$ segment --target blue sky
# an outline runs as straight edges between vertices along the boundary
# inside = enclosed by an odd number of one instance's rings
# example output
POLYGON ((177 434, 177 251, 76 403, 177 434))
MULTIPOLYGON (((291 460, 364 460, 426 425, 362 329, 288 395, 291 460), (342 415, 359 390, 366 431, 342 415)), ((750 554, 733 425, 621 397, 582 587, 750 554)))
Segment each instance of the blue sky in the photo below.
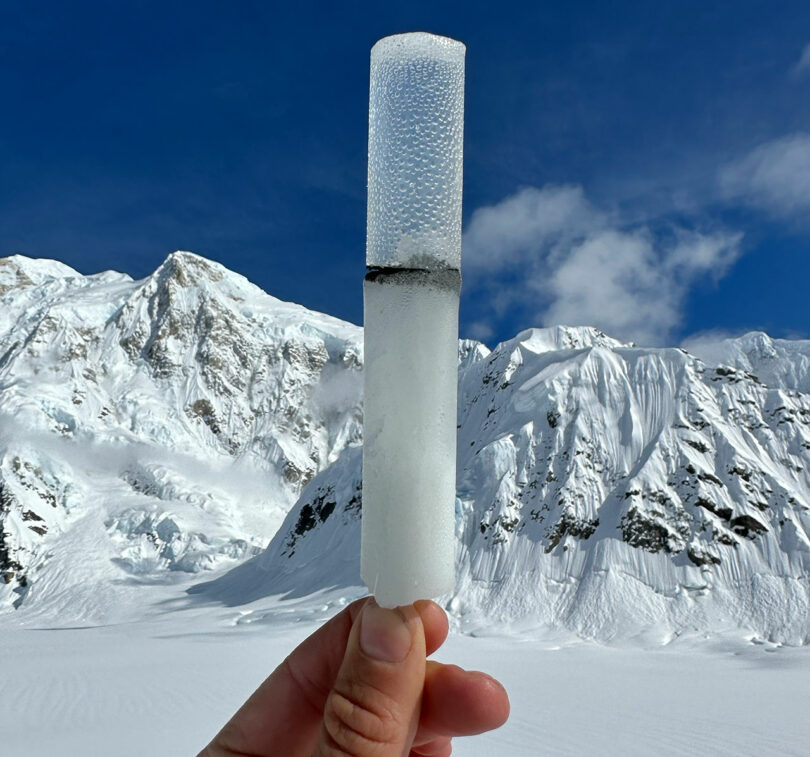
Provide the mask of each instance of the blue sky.
POLYGON ((426 29, 467 43, 463 334, 498 342, 531 325, 590 322, 617 336, 651 344, 675 344, 695 332, 736 333, 760 327, 777 336, 810 336, 810 308, 805 304, 810 265, 810 2, 337 3, 197 2, 0 2, 0 253, 58 258, 87 274, 112 267, 140 277, 150 273, 174 249, 190 249, 242 273, 271 294, 360 323, 362 316, 369 49, 379 36, 426 29))

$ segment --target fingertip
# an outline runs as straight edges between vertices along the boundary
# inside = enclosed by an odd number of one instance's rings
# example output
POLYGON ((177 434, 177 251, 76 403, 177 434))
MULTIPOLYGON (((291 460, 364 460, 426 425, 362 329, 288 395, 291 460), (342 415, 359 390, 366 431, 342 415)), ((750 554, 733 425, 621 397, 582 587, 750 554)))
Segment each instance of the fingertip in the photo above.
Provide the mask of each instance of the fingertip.
POLYGON ((489 703, 487 714, 489 718, 487 730, 492 730, 500 727, 506 723, 511 711, 511 705, 507 691, 501 682, 486 673, 478 671, 467 671, 467 675, 473 688, 477 688, 481 695, 481 700, 489 703))
POLYGON ((355 600, 345 607, 342 612, 347 613, 351 619, 352 623, 353 623, 371 597, 365 596, 355 600))
POLYGON ((417 600, 413 606, 420 615, 425 632, 426 652, 429 655, 435 652, 446 640, 449 630, 449 623, 445 611, 435 602, 431 600, 417 600))
MULTIPOLYGON (((445 641, 449 632, 449 622, 446 614, 442 607, 432 600, 417 600, 412 605, 402 606, 397 609, 406 615, 406 619, 413 621, 416 614, 421 621, 424 632, 426 651, 427 656, 433 654, 445 641)), ((353 623, 367 602, 374 601, 374 597, 365 597, 354 602, 347 608, 353 623)))
POLYGON ((423 712, 426 730, 434 733, 451 736, 472 735, 499 728, 507 721, 510 713, 510 705, 508 695, 502 684, 486 673, 465 670, 457 666, 429 662, 424 689, 423 712))
POLYGON ((402 663, 414 647, 414 635, 421 624, 421 618, 413 607, 403 607, 391 609, 381 608, 373 598, 364 605, 359 622, 359 647, 363 654, 374 660, 390 663, 402 663))

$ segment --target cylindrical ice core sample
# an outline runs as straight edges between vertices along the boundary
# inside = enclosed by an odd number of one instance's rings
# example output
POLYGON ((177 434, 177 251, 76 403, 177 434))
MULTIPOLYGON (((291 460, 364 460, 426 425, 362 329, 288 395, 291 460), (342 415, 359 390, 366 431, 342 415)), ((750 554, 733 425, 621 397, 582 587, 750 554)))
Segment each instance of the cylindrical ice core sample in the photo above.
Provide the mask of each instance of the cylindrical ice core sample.
POLYGON ((459 275, 456 271, 429 272, 400 271, 367 275, 364 285, 365 367, 362 539, 361 575, 381 606, 392 607, 450 592, 454 585, 454 506, 455 502, 459 275))
POLYGON ((388 608, 451 592, 454 585, 454 536, 458 339, 458 310, 460 286, 464 57, 464 44, 423 32, 386 37, 372 48, 369 126, 367 261, 369 272, 364 283, 365 367, 362 545, 361 571, 363 579, 380 604, 388 608))
POLYGON ((465 47, 463 43, 444 37, 418 32, 385 37, 376 43, 371 52, 369 118, 367 266, 429 269, 460 268, 465 47))

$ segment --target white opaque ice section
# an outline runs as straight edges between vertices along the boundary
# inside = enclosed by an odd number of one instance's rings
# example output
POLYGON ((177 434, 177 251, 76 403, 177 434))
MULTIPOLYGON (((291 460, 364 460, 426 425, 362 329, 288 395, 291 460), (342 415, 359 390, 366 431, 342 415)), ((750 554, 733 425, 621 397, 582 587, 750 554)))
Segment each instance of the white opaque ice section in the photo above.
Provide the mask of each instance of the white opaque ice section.
POLYGON ((460 276, 450 271, 441 273, 401 272, 381 275, 364 283, 365 334, 362 547, 361 569, 363 580, 382 606, 392 607, 447 593, 454 587, 454 517, 456 454, 458 308, 460 276))
POLYGON ((460 268, 465 48, 463 43, 448 38, 420 32, 385 37, 375 44, 371 52, 369 124, 367 236, 367 265, 371 267, 419 268, 423 269, 460 268))

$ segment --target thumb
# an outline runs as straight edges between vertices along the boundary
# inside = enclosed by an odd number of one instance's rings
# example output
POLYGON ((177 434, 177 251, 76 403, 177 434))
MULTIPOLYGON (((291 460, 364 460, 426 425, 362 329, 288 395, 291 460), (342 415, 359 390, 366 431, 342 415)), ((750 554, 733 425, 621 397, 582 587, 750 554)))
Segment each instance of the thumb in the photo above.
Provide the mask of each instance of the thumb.
POLYGON ((420 615, 412 605, 391 610, 382 608, 370 597, 353 624, 342 664, 324 708, 324 716, 314 757, 401 757, 408 754, 418 723, 426 663, 424 631, 420 615))

